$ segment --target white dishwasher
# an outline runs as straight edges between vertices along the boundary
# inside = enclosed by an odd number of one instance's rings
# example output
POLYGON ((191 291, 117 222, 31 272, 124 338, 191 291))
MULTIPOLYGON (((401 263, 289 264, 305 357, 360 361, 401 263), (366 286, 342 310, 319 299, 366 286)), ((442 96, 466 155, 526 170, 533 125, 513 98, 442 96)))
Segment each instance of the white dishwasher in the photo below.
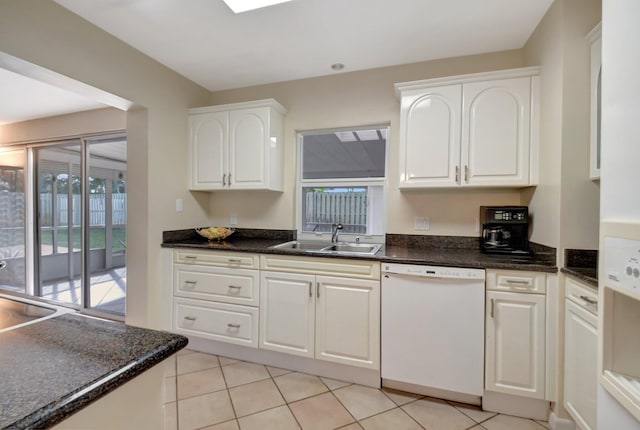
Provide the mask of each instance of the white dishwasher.
POLYGON ((382 326, 381 363, 382 386, 472 404, 480 404, 484 385, 484 354, 485 270, 477 269, 382 263, 382 280, 381 321, 382 326))

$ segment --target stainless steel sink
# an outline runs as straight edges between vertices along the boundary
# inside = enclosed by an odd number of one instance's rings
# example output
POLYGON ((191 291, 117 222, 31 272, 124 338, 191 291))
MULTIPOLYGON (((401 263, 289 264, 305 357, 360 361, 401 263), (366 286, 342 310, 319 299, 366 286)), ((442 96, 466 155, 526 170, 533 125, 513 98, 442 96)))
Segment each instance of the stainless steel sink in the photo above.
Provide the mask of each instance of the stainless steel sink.
POLYGON ((363 244, 343 243, 339 243, 323 248, 323 251, 327 251, 340 253, 361 254, 369 254, 373 255, 380 249, 381 245, 375 244, 363 244))
POLYGON ((379 251, 382 245, 378 244, 339 243, 332 243, 313 241, 291 241, 272 246, 271 248, 277 249, 297 251, 303 253, 318 253, 325 254, 348 255, 373 255, 379 251))
POLYGON ((327 242, 309 241, 290 241, 273 246, 270 248, 277 249, 295 250, 304 251, 319 251, 331 244, 327 242))

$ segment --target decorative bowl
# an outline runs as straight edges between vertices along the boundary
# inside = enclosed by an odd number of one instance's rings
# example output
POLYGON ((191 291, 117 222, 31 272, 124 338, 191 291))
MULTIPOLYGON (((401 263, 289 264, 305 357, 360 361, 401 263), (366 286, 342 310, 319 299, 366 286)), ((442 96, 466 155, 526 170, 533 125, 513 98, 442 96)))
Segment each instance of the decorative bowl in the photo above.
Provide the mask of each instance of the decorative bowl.
POLYGON ((196 228, 195 231, 201 236, 208 239, 210 241, 220 241, 225 239, 235 232, 235 230, 229 228, 223 227, 204 227, 200 228, 196 228))

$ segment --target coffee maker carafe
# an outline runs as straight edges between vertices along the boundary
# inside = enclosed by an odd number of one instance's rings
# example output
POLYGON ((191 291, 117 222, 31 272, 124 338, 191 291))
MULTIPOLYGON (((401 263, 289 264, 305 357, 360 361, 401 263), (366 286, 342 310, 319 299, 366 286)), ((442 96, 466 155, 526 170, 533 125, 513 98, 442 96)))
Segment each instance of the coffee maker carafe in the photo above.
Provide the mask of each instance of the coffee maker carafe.
POLYGON ((481 251, 487 253, 529 255, 531 254, 528 239, 528 207, 524 206, 480 206, 480 221, 482 229, 480 240, 480 247, 481 251))

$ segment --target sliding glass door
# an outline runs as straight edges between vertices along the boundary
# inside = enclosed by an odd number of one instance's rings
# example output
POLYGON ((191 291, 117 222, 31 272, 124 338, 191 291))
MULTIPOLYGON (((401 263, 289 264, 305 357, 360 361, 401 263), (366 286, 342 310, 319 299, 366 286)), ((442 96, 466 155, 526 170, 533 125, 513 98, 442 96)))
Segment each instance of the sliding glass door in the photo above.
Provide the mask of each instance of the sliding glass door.
POLYGON ((25 260, 26 254, 25 241, 26 209, 25 200, 25 176, 26 152, 25 148, 15 149, 0 149, 0 289, 21 293, 26 293, 26 281, 25 260))
POLYGON ((37 219, 37 231, 36 236, 38 245, 35 295, 45 299, 80 306, 82 305, 82 290, 81 286, 82 264, 82 207, 81 142, 77 141, 35 149, 36 185, 38 192, 35 200, 37 219))
POLYGON ((124 316, 126 299, 126 234, 127 186, 126 137, 112 135, 4 148, 0 147, 0 292, 24 294, 87 311, 124 316))
POLYGON ((126 139, 117 138, 86 139, 87 166, 87 221, 89 250, 87 254, 88 266, 85 292, 88 307, 95 310, 123 315, 125 310, 126 282, 126 268, 125 264, 126 242, 126 139))

